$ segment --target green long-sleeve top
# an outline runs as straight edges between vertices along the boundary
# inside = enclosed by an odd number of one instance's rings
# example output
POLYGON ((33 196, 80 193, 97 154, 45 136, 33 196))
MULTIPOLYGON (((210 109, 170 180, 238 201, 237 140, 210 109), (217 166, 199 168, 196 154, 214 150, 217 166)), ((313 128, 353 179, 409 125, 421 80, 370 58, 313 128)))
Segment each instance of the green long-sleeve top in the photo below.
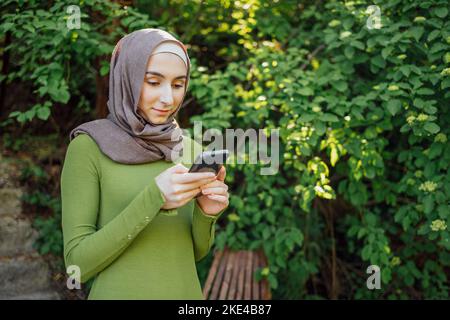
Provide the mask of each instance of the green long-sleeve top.
MULTIPOLYGON (((159 161, 150 163, 129 165, 115 162, 102 153, 95 141, 89 135, 81 134, 71 141, 67 150, 61 177, 62 223, 64 243, 64 257, 66 266, 75 265, 80 268, 82 284, 95 276, 88 299, 204 299, 196 269, 196 262, 206 256, 213 244, 215 222, 224 210, 215 216, 206 215, 194 199, 182 207, 170 210, 161 209, 164 199, 154 179, 157 175, 175 164, 171 162, 159 161)), ((187 167, 191 166, 195 157, 202 149, 200 145, 188 137, 183 138, 183 164, 187 167)))

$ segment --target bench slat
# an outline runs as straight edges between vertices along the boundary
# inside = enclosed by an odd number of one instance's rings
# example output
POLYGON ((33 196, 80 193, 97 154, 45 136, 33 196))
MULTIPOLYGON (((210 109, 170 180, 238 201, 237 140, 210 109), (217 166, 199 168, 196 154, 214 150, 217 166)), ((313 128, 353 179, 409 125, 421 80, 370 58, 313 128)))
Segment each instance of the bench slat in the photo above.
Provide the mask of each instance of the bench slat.
POLYGON ((259 282, 255 280, 255 271, 260 267, 259 256, 257 252, 255 252, 253 262, 254 262, 254 266, 252 269, 252 299, 260 300, 259 282))
POLYGON ((221 251, 217 251, 214 256, 213 262, 208 275, 203 291, 205 299, 214 300, 243 300, 267 300, 271 299, 271 294, 269 285, 267 279, 263 278, 258 282, 255 277, 256 270, 267 267, 267 259, 264 254, 263 250, 254 251, 250 250, 230 251, 228 247, 221 251))
POLYGON ((246 257, 245 277, 244 292, 244 300, 251 300, 252 296, 252 291, 251 293, 252 285, 252 274, 253 253, 252 251, 248 251, 246 257))
POLYGON ((231 279, 235 257, 235 254, 230 254, 229 252, 228 257, 228 259, 227 259, 225 272, 224 279, 221 285, 220 295, 219 296, 219 300, 225 300, 230 286, 231 279))
POLYGON ((232 274, 229 291, 227 296, 227 300, 234 300, 236 295, 237 288, 238 276, 241 271, 240 266, 241 252, 243 251, 239 251, 234 253, 235 258, 233 266, 232 274))
MULTIPOLYGON (((261 282, 261 300, 270 300, 271 298, 271 294, 269 288, 269 284, 266 278, 263 278, 261 282)), ((261 262, 262 260, 262 266, 265 267, 268 265, 267 260, 265 256, 263 250, 259 251, 260 259, 261 262)))
POLYGON ((246 256, 246 252, 245 251, 241 251, 240 253, 239 266, 239 272, 237 288, 236 300, 241 300, 243 299, 244 287, 245 266, 246 260, 245 261, 246 256))
POLYGON ((219 263, 222 258, 223 254, 223 251, 217 251, 215 254, 212 265, 209 272, 204 288, 203 292, 203 296, 207 299, 210 293, 213 282, 217 274, 218 266, 219 268, 219 263))
POLYGON ((223 277, 226 265, 226 262, 228 258, 228 251, 226 248, 223 254, 222 259, 220 259, 219 268, 218 272, 213 285, 211 294, 210 299, 215 301, 218 297, 220 286, 223 280, 223 277))

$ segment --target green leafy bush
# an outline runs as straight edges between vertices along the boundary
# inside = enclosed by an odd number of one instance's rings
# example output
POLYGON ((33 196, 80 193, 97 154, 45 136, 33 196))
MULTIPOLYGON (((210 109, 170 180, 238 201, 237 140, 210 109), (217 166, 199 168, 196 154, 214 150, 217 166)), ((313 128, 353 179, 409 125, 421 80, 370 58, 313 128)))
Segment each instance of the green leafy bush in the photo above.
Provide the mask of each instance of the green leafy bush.
POLYGON ((295 33, 283 46, 284 35, 254 28, 260 33, 272 35, 272 40, 253 38, 249 45, 255 44, 240 61, 230 63, 224 71, 196 77, 193 87, 206 112, 198 117, 205 119, 226 119, 232 128, 281 128, 283 162, 277 176, 260 176, 258 166, 230 165, 229 182, 234 186, 228 223, 221 229, 217 239, 218 245, 250 249, 263 246, 269 258, 269 272, 265 273, 277 297, 289 298, 340 297, 367 298, 448 298, 449 238, 449 216, 450 178, 448 171, 450 152, 448 141, 450 84, 449 69, 450 31, 447 2, 391 1, 387 4, 380 2, 382 28, 370 30, 365 26, 369 15, 365 13, 369 2, 331 2, 321 5, 304 5, 298 18, 299 24, 289 21, 295 33), (382 290, 370 291, 365 287, 366 269, 371 263, 381 267, 382 290))

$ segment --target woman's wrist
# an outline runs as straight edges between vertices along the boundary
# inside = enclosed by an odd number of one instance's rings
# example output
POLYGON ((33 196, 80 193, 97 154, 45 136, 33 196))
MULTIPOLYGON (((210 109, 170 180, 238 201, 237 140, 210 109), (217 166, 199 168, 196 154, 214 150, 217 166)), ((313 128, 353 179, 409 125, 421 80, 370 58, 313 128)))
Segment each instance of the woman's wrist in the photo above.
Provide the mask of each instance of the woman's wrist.
POLYGON ((201 211, 202 214, 206 216, 212 217, 216 217, 218 213, 209 213, 206 211, 205 210, 202 206, 200 201, 197 199, 201 198, 199 197, 195 199, 196 203, 196 204, 201 211))

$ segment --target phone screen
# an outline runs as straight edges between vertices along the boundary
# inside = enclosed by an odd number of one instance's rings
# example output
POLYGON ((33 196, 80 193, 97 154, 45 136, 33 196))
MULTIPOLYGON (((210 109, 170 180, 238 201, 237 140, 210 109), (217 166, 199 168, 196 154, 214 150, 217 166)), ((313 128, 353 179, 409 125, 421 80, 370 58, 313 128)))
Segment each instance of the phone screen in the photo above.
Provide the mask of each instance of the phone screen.
POLYGON ((189 171, 190 172, 212 172, 217 175, 221 168, 223 164, 225 164, 229 154, 229 151, 224 149, 225 150, 204 151, 197 157, 189 171))

